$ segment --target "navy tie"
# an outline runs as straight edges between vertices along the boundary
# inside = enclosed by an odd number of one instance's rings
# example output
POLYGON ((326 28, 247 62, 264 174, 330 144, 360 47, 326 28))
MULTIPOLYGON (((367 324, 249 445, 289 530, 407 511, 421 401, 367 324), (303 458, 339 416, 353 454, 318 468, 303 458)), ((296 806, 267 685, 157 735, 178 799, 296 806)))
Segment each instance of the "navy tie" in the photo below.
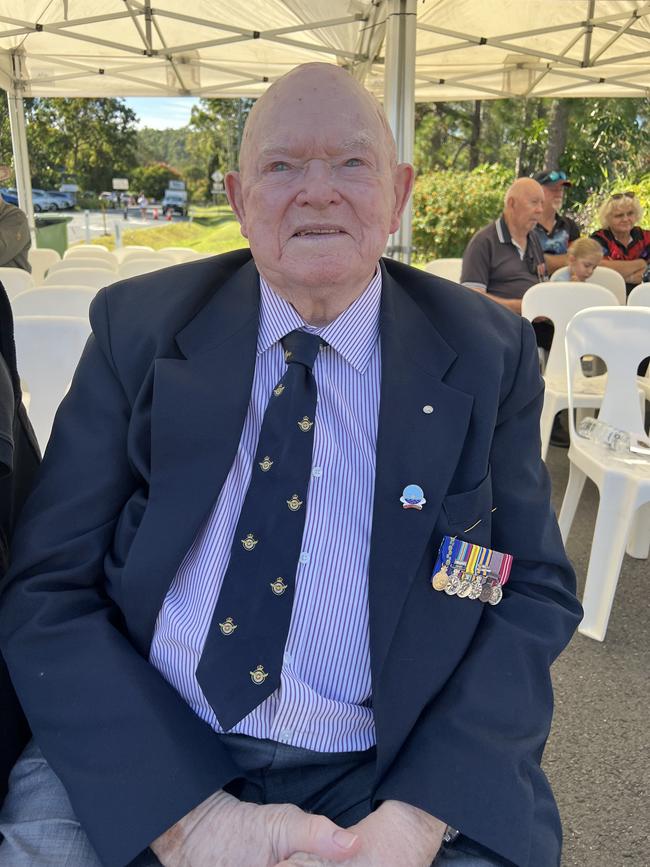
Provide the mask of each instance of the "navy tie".
POLYGON ((312 371, 322 340, 316 335, 297 330, 282 339, 287 370, 272 392, 264 415, 250 481, 233 540, 230 558, 196 674, 198 682, 224 730, 229 730, 278 689, 293 603, 295 580, 304 527, 312 456, 317 397, 317 387, 312 371))

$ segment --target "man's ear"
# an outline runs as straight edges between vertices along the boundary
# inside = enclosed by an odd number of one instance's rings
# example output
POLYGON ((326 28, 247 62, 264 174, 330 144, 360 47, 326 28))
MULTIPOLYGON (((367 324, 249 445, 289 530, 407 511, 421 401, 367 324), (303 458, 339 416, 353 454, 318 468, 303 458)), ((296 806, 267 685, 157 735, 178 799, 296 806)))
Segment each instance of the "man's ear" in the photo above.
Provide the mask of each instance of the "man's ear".
POLYGON ((391 216, 390 233, 396 232, 399 227, 402 214, 405 208, 412 189, 414 177, 414 171, 412 166, 408 163, 402 163, 397 165, 394 171, 394 192, 395 200, 393 212, 391 216))
POLYGON ((235 171, 231 171, 226 174, 224 181, 225 185, 225 189, 229 203, 240 224, 240 230, 242 235, 247 238, 248 236, 246 225, 245 212, 240 172, 235 171))

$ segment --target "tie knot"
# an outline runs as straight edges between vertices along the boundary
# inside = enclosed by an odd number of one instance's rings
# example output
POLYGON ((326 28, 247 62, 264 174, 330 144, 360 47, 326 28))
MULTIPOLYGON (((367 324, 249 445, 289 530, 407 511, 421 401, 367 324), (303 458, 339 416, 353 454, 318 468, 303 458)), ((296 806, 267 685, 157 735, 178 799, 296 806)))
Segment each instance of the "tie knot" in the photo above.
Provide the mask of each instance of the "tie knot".
POLYGON ((285 353, 285 360, 287 364, 296 363, 301 364, 310 369, 312 369, 321 346, 325 343, 319 336, 302 330, 295 330, 282 338, 281 342, 285 353))

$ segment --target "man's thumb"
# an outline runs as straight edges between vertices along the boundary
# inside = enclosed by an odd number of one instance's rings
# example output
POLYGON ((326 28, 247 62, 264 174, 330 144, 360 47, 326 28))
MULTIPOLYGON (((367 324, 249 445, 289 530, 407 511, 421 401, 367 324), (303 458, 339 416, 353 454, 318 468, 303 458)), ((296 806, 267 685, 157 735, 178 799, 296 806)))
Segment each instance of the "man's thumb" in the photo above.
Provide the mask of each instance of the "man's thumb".
POLYGON ((304 852, 316 855, 324 859, 340 862, 347 860, 358 852, 360 842, 357 835, 338 826, 326 817, 318 815, 310 815, 298 809, 288 811, 283 830, 281 850, 285 858, 296 852, 304 852))

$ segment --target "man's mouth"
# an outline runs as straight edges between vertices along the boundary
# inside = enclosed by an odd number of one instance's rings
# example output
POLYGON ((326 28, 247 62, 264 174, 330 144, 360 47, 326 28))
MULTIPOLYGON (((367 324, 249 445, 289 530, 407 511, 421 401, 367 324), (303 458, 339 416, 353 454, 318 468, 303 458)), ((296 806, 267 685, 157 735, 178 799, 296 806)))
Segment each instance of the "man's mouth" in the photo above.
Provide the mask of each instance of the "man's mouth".
POLYGON ((309 228, 299 229, 294 233, 293 237, 302 237, 322 235, 333 235, 346 234, 343 230, 337 227, 307 227, 309 228))

